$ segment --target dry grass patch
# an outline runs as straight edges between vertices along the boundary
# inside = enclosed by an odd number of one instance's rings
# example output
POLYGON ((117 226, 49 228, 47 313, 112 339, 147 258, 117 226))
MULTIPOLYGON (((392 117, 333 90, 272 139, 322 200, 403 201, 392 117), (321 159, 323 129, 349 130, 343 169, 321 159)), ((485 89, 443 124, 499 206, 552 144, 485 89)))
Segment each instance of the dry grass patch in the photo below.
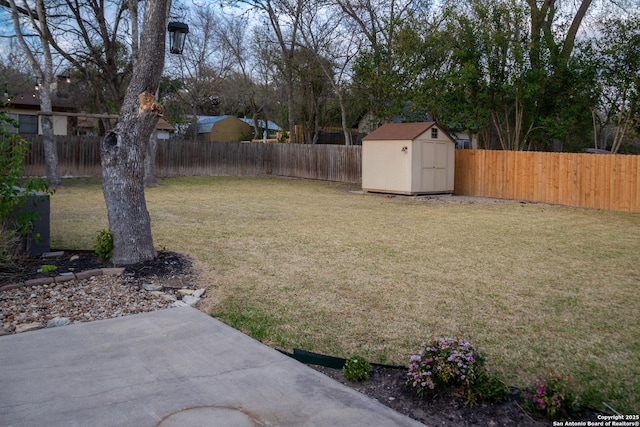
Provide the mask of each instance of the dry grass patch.
MULTIPOLYGON (((629 414, 640 409, 640 287, 640 215, 531 204, 454 204, 420 201, 414 198, 356 194, 341 184, 272 178, 205 177, 162 180, 160 187, 146 191, 156 247, 191 254, 204 265, 215 301, 209 308, 213 315, 267 343, 288 349, 295 347, 347 357, 356 353, 376 362, 405 364, 424 339, 447 336, 464 336, 488 356, 489 365, 512 385, 525 386, 549 370, 573 376, 577 390, 589 404, 599 409, 603 401, 629 414)), ((75 181, 52 196, 52 237, 54 246, 90 248, 96 232, 107 225, 99 182, 75 181)))

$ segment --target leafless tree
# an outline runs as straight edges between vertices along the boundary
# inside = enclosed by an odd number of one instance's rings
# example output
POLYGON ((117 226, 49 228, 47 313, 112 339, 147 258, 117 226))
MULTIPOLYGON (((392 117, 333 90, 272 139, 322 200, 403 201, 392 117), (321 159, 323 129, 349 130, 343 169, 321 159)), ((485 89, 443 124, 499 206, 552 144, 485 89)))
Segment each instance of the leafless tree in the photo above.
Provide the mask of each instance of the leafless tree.
POLYGON ((247 5, 262 13, 266 18, 273 33, 274 40, 268 40, 278 47, 279 58, 277 65, 283 78, 286 95, 290 142, 296 143, 295 126, 295 91, 294 62, 295 50, 297 45, 303 10, 306 0, 236 0, 234 3, 247 5))
POLYGON ((347 117, 348 109, 345 98, 350 79, 351 64, 361 45, 361 32, 350 31, 344 24, 346 16, 330 5, 311 1, 304 10, 305 18, 301 27, 301 33, 305 46, 315 57, 318 65, 322 70, 337 97, 341 113, 341 123, 344 135, 345 145, 352 145, 351 132, 347 117))
POLYGON ((22 8, 13 0, 9 0, 9 5, 11 9, 11 16, 18 41, 41 85, 40 90, 40 121, 45 152, 46 174, 50 185, 55 188, 61 184, 60 170, 54 132, 52 111, 52 86, 54 81, 53 68, 53 61, 49 42, 50 36, 44 0, 36 0, 36 11, 32 10, 26 0, 22 0, 22 8), (21 15, 27 16, 29 27, 35 31, 40 42, 42 59, 38 58, 38 55, 26 41, 22 31, 21 15))

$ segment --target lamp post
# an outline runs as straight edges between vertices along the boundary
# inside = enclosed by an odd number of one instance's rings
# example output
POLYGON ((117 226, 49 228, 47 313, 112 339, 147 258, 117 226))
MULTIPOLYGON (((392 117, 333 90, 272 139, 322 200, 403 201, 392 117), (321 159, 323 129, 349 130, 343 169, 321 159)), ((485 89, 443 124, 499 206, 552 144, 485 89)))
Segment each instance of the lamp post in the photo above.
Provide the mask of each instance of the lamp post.
POLYGON ((170 49, 170 53, 177 54, 182 54, 187 35, 189 31, 189 28, 187 24, 180 22, 169 22, 168 25, 169 39, 170 49))

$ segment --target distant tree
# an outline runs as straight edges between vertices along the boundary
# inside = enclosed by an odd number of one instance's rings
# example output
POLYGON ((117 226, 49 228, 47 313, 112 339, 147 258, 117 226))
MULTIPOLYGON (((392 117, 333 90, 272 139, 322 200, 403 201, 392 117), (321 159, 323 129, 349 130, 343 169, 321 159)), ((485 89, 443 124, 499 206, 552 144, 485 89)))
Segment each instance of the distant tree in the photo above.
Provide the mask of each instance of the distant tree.
MULTIPOLYGON (((578 33, 593 3, 593 0, 582 0, 572 3, 564 3, 554 0, 525 0, 529 9, 530 27, 530 35, 527 54, 530 62, 529 87, 533 120, 542 130, 538 136, 539 147, 544 148, 551 143, 559 141, 574 131, 588 128, 586 124, 590 118, 590 108, 583 103, 584 99, 579 91, 584 86, 580 83, 576 84, 576 80, 586 76, 571 67, 578 33), (582 108, 575 108, 578 104, 582 108)), ((613 2, 605 1, 604 6, 615 4, 613 2)))
POLYGON ((399 33, 409 19, 428 19, 430 8, 430 2, 407 0, 336 0, 337 5, 347 17, 349 29, 362 35, 364 42, 354 64, 354 71, 357 87, 367 98, 369 105, 369 113, 379 122, 388 121, 402 113, 412 86, 412 77, 407 66, 400 61, 395 48, 399 33))
POLYGON ((220 106, 222 111, 240 116, 250 117, 253 121, 253 133, 256 138, 263 136, 259 124, 261 120, 267 121, 272 120, 274 99, 271 89, 273 70, 273 61, 269 55, 264 55, 264 46, 262 42, 266 37, 256 29, 252 32, 247 15, 240 16, 227 16, 217 25, 217 30, 222 46, 231 57, 233 72, 229 75, 221 89, 220 106))
MULTIPOLYGON (((230 57, 222 48, 216 27, 221 18, 213 4, 207 3, 195 4, 189 12, 189 35, 183 54, 174 56, 169 59, 168 66, 169 73, 182 81, 181 89, 173 94, 174 99, 189 107, 189 114, 195 124, 195 116, 202 115, 219 115, 220 92, 225 78, 230 72, 230 57)), ((196 126, 191 126, 192 133, 191 137, 196 138, 196 126)))
POLYGON ((602 95, 599 110, 604 116, 602 126, 612 125, 614 128, 610 146, 604 141, 600 148, 609 148, 613 153, 617 153, 626 137, 633 131, 640 132, 640 16, 631 16, 606 19, 601 23, 599 36, 596 42, 598 62, 601 70, 599 82, 602 89, 602 95))
POLYGON ((346 16, 335 7, 326 7, 326 4, 318 2, 309 2, 304 9, 304 17, 301 27, 301 36, 309 53, 313 55, 317 64, 324 74, 326 80, 330 85, 335 96, 340 110, 340 124, 343 130, 345 145, 352 145, 347 96, 351 74, 351 66, 361 44, 361 37, 359 32, 349 31, 346 25, 346 16))
MULTIPOLYGON (((71 66, 79 81, 88 86, 87 101, 83 106, 88 112, 109 113, 117 113, 124 100, 125 92, 131 78, 133 62, 132 52, 137 49, 135 39, 129 37, 131 32, 126 31, 127 27, 137 32, 137 15, 138 2, 127 2, 80 0, 51 0, 47 2, 51 17, 51 29, 49 41, 51 45, 71 66), (134 20, 129 19, 134 15, 134 20)), ((102 119, 99 133, 103 135, 110 127, 110 121, 102 119)))
POLYGON ((27 2, 23 0, 21 9, 14 0, 9 0, 9 5, 11 9, 11 15, 17 39, 37 78, 40 85, 40 124, 42 131, 45 152, 46 174, 51 186, 55 187, 61 185, 61 178, 53 125, 52 106, 52 86, 54 81, 53 68, 53 60, 49 41, 50 29, 48 23, 47 11, 43 0, 36 0, 35 4, 36 10, 32 10, 27 2), (27 24, 38 36, 42 56, 40 59, 38 54, 25 40, 21 18, 24 14, 28 19, 27 24))
POLYGON ((295 113, 296 109, 295 98, 294 59, 296 47, 299 41, 299 32, 303 10, 306 0, 232 0, 228 3, 235 5, 245 5, 262 14, 266 19, 275 39, 268 38, 268 42, 273 44, 273 48, 269 50, 277 55, 275 63, 282 76, 283 85, 286 96, 288 125, 289 126, 290 142, 296 143, 295 126, 295 113))

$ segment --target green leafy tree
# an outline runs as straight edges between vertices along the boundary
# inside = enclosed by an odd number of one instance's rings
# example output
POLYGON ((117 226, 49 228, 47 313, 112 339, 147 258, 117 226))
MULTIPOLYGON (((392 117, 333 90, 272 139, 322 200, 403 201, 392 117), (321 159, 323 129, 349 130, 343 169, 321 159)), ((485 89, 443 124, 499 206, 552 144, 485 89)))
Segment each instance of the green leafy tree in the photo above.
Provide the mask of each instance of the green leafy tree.
POLYGON ((602 92, 599 108, 604 117, 602 126, 612 125, 614 129, 609 142, 605 138, 601 143, 600 148, 610 148, 613 153, 618 152, 629 133, 640 132, 640 15, 626 17, 604 20, 600 26, 601 37, 597 41, 598 61, 600 68, 599 82, 602 92))

